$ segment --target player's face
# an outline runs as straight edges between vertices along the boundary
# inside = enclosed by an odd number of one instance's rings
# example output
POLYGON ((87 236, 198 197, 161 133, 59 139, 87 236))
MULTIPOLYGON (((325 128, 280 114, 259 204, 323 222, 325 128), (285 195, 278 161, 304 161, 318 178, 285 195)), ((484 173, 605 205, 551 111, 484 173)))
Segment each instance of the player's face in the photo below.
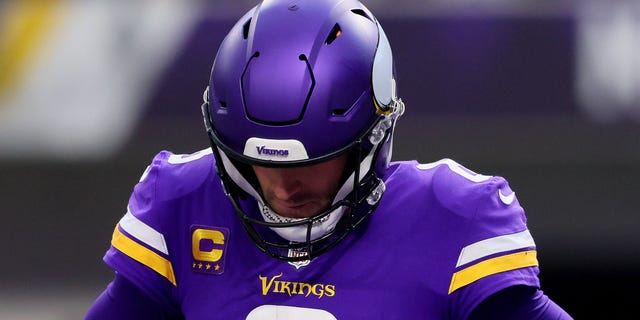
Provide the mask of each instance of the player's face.
POLYGON ((347 162, 347 156, 343 155, 321 163, 309 166, 288 168, 273 168, 253 166, 254 171, 258 179, 265 200, 274 211, 283 216, 293 218, 305 218, 313 216, 330 206, 332 201, 336 194, 347 162))

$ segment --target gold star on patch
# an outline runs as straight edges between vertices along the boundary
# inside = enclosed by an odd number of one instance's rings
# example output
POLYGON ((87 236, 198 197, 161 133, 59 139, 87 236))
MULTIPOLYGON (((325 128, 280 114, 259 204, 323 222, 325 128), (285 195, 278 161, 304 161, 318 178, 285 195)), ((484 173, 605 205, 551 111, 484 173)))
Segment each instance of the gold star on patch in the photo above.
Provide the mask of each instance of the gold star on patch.
POLYGON ((201 263, 198 264, 198 269, 202 269, 203 264, 201 263))
POLYGON ((206 265, 206 270, 209 270, 211 267, 211 265, 209 264, 206 265))
POLYGON ((220 267, 217 263, 214 267, 214 268, 217 272, 220 268, 220 267))

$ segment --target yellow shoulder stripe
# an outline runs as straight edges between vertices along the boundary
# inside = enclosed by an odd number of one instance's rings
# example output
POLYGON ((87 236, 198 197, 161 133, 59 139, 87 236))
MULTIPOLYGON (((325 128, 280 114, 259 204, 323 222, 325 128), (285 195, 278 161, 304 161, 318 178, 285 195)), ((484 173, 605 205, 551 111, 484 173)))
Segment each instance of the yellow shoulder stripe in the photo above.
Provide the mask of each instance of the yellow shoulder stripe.
POLYGON ((528 251, 518 252, 497 257, 482 261, 461 270, 453 274, 448 293, 450 294, 456 290, 487 276, 498 273, 525 267, 538 266, 538 263, 535 250, 530 250, 528 251))
POLYGON ((156 253, 132 240, 122 233, 120 231, 117 224, 113 234, 111 245, 126 255, 150 268, 169 280, 174 286, 177 286, 176 280, 172 266, 170 262, 156 253))

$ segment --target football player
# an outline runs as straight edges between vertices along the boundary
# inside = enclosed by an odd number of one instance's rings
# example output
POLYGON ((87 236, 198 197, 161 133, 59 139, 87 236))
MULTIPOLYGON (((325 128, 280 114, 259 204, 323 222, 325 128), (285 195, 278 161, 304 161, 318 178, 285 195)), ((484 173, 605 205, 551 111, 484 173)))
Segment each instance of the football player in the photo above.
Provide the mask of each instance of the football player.
POLYGON ((413 161, 390 162, 394 127, 405 106, 397 95, 391 46, 377 18, 357 0, 265 0, 242 17, 223 40, 215 59, 201 110, 211 147, 185 156, 161 151, 147 167, 129 199, 127 211, 116 226, 104 261, 115 270, 115 278, 90 308, 86 319, 281 319, 572 319, 566 312, 541 291, 535 243, 527 226, 524 212, 508 183, 501 177, 478 174, 449 159, 423 164, 413 161))

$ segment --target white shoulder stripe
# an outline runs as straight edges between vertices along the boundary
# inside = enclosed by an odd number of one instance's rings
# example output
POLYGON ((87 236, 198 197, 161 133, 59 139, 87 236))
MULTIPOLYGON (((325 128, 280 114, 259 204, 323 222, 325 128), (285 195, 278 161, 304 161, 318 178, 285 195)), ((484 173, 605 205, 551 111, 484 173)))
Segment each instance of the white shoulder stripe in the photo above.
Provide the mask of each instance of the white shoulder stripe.
POLYGON ((212 148, 205 148, 205 149, 195 152, 191 154, 174 154, 170 155, 167 161, 170 164, 181 164, 193 161, 198 160, 208 155, 213 153, 213 152, 212 148))
POLYGON ((167 255, 169 254, 167 246, 163 235, 134 216, 131 212, 129 208, 127 208, 127 212, 121 219, 119 223, 120 227, 129 234, 136 238, 138 240, 167 255))
POLYGON ((417 165, 418 168, 422 170, 432 169, 442 164, 444 164, 448 166, 450 170, 467 179, 473 182, 477 183, 487 181, 493 177, 476 173, 470 170, 451 159, 446 158, 435 162, 417 165))
POLYGON ((458 259, 456 266, 457 267, 483 257, 502 252, 530 247, 535 247, 535 243, 528 229, 517 233, 499 236, 476 242, 463 248, 458 259))

